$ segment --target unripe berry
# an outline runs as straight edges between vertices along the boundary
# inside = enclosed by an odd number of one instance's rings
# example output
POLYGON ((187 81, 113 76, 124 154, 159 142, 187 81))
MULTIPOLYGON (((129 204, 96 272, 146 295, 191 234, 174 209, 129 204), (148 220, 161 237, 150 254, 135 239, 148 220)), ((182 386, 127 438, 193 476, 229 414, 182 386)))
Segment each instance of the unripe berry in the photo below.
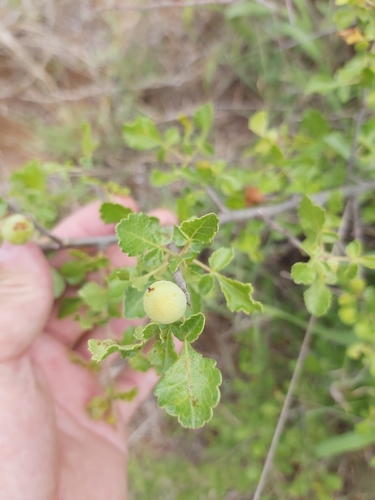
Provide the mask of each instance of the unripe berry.
POLYGON ((3 224, 2 229, 2 234, 5 240, 14 245, 21 245, 26 243, 32 238, 34 231, 34 225, 32 221, 25 216, 20 214, 15 214, 6 218, 3 224))
POLYGON ((143 302, 144 309, 148 317, 155 322, 165 324, 170 324, 180 319, 184 314, 187 306, 185 294, 183 292, 175 283, 168 281, 157 281, 150 286, 145 292, 143 302))

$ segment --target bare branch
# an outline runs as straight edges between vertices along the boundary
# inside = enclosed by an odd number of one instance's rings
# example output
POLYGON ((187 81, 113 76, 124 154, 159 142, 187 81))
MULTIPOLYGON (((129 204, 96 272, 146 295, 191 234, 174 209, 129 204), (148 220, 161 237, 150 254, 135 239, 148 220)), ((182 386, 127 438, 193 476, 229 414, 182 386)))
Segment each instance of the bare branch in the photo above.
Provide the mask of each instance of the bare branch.
MULTIPOLYGON (((174 279, 176 283, 179 287, 184 293, 186 298, 187 305, 191 308, 192 308, 191 300, 189 292, 188 293, 187 285, 185 281, 182 273, 180 268, 180 266, 174 274, 174 279)), ((169 244, 169 248, 178 255, 179 251, 176 245, 173 242, 169 244)))
MULTIPOLYGON (((164 1, 148 3, 141 5, 137 4, 131 5, 112 5, 101 7, 94 10, 97 12, 102 12, 114 10, 133 10, 144 11, 165 8, 174 8, 196 7, 210 5, 223 5, 239 3, 238 0, 188 0, 184 2, 180 1, 164 1)), ((275 10, 275 6, 267 0, 258 0, 258 2, 267 7, 271 10, 275 10)))
POLYGON ((265 216, 261 216, 263 217, 258 217, 262 220, 272 229, 277 232, 283 235, 291 244, 293 246, 298 249, 301 253, 305 253, 302 247, 302 242, 300 241, 291 234, 288 230, 284 228, 274 220, 269 218, 265 216))
POLYGON ((216 205, 219 209, 221 213, 224 213, 229 212, 229 209, 226 207, 217 194, 214 189, 213 190, 210 186, 206 186, 205 189, 207 194, 216 205))
MULTIPOLYGON (((288 210, 295 208, 299 205, 302 197, 301 195, 295 195, 287 200, 278 204, 255 207, 223 213, 219 214, 219 219, 221 224, 232 222, 246 221, 254 218, 273 217, 288 210)), ((360 182, 356 185, 349 185, 333 190, 322 191, 310 196, 313 202, 318 205, 322 205, 326 203, 331 195, 339 190, 344 198, 355 197, 359 196, 375 188, 375 181, 360 182)))
POLYGON ((256 490, 253 497, 253 500, 260 500, 262 492, 264 488, 266 479, 272 465, 274 456, 282 433, 287 419, 292 401, 293 394, 299 380, 305 359, 307 355, 315 321, 315 317, 311 316, 307 328, 297 361, 292 377, 284 402, 283 406, 274 434, 266 459, 256 490))

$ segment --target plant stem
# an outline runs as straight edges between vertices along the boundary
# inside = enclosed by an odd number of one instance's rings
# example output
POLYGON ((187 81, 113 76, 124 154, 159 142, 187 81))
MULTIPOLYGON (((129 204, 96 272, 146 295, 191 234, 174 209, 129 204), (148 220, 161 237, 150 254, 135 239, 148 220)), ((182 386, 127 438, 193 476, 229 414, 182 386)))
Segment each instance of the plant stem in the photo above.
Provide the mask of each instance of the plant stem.
POLYGON ((310 341, 312 335, 315 317, 311 315, 307 328, 292 377, 284 402, 283 406, 274 434, 258 484, 252 500, 260 500, 267 476, 271 468, 276 450, 286 422, 292 401, 293 394, 299 379, 306 356, 308 353, 310 341))

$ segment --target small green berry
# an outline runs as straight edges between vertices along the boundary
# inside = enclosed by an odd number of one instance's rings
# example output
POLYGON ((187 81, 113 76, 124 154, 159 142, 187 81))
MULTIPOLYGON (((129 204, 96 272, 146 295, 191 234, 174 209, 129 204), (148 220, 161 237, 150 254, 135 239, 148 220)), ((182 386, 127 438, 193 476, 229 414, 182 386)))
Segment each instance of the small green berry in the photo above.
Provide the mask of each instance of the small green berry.
POLYGON ((6 218, 3 224, 2 229, 3 239, 14 245, 21 245, 26 243, 32 238, 34 231, 34 225, 32 221, 25 216, 20 214, 15 214, 6 218))
POLYGON ((157 281, 150 286, 145 292, 143 302, 144 309, 147 315, 152 321, 163 324, 170 324, 180 319, 185 313, 187 304, 185 295, 181 289, 174 283, 169 281, 157 281))

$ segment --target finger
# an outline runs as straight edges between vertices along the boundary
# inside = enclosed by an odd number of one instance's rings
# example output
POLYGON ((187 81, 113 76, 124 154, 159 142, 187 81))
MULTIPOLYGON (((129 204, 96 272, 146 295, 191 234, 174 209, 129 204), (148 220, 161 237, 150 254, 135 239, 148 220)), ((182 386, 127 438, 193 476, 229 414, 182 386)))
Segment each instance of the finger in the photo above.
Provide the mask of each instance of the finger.
MULTIPOLYGON (((60 238, 80 238, 94 236, 103 236, 113 234, 115 226, 114 224, 105 224, 100 217, 100 213, 101 201, 95 201, 83 207, 59 223, 55 228, 53 233, 60 238)), ((46 328, 55 338, 68 345, 74 344, 84 331, 79 323, 72 317, 59 319, 59 304, 55 304, 46 328)), ((62 250, 51 258, 51 262, 53 266, 59 268, 65 262, 70 259, 69 251, 62 250)), ((130 197, 113 197, 113 201, 136 211, 138 207, 135 201, 130 197)), ((135 260, 122 253, 122 264, 117 267, 135 265, 135 260)), ((113 251, 111 246, 106 253, 110 259, 113 251)))
POLYGON ((48 263, 40 249, 33 243, 20 246, 14 246, 4 243, 0 248, 0 361, 14 358, 22 355, 44 328, 51 310, 53 299, 52 282, 50 268, 48 263))

